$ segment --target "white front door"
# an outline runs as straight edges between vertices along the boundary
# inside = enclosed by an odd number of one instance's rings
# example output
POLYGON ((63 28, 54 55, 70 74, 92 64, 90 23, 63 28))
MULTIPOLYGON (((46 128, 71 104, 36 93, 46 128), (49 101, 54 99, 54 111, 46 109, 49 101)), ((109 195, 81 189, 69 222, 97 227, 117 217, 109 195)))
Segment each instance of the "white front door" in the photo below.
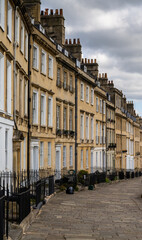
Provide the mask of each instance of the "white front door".
POLYGON ((56 177, 55 175, 56 179, 60 179, 61 177, 61 147, 59 146, 57 147, 56 148, 56 164, 55 168, 56 172, 56 177))
POLYGON ((39 162, 38 156, 39 152, 38 154, 38 147, 36 146, 34 146, 33 151, 33 170, 38 170, 39 168, 39 163, 38 160, 39 162))
POLYGON ((94 165, 93 167, 93 150, 91 150, 91 173, 95 172, 93 170, 94 165))

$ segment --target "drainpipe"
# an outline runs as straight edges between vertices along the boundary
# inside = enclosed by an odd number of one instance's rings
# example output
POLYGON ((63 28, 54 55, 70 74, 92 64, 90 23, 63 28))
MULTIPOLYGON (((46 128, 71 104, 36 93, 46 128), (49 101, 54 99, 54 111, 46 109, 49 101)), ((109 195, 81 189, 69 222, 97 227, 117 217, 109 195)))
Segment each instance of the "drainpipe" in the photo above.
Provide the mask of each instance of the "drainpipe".
POLYGON ((107 164, 108 166, 107 162, 108 158, 107 160, 107 150, 108 152, 107 147, 108 144, 107 139, 107 111, 108 107, 106 102, 106 122, 105 120, 106 124, 106 176, 107 174, 107 164))
POLYGON ((31 34, 29 34, 28 37, 28 79, 29 77, 28 84, 28 128, 27 143, 27 172, 28 184, 30 180, 29 170, 30 172, 30 126, 31 128, 30 121, 30 105, 31 101, 30 92, 30 87, 31 73, 30 68, 31 70, 31 64, 30 51, 31 47, 30 42, 31 34))
MULTIPOLYGON (((16 29, 14 26, 14 39, 13 48, 14 52, 13 50, 14 54, 13 67, 14 86, 13 93, 13 99, 14 97, 13 102, 13 116, 14 124, 17 130, 16 119, 16 29)), ((14 15, 14 25, 15 27, 16 17, 16 12, 18 8, 19 7, 15 6, 14 15)), ((16 169, 17 171, 17 167, 16 165, 16 169)), ((12 168, 13 170, 13 167, 12 168)))
POLYGON ((78 98, 77 89, 77 78, 75 75, 75 171, 77 176, 77 96, 78 98))

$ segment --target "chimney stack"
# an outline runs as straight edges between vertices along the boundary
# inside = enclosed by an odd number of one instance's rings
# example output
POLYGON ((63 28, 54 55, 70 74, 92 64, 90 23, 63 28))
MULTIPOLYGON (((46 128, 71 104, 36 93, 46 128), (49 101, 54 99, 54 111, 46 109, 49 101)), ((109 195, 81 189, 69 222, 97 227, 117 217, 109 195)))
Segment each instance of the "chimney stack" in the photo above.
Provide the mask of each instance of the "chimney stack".
POLYGON ((23 5, 26 9, 26 10, 30 16, 30 17, 34 18, 34 19, 36 23, 40 23, 40 10, 41 0, 35 0, 37 1, 33 0, 23 0, 23 5))
POLYGON ((48 10, 45 9, 45 16, 41 15, 41 23, 42 25, 45 29, 49 37, 50 37, 55 40, 58 44, 63 45, 65 44, 65 33, 64 20, 65 20, 63 16, 63 9, 58 10, 58 9, 55 10, 55 14, 53 10, 54 9, 50 9, 50 14, 48 14, 48 10))

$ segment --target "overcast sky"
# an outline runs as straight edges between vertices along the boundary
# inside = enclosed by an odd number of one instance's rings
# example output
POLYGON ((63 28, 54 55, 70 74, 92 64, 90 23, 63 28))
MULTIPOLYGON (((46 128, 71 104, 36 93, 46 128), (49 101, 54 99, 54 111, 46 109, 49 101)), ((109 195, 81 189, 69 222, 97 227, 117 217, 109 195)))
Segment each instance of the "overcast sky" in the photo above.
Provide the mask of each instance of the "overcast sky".
POLYGON ((82 46, 83 57, 91 59, 91 58, 96 59, 99 64, 99 73, 108 73, 109 80, 114 80, 115 87, 123 91, 127 98, 127 100, 134 100, 135 108, 137 112, 142 116, 142 0, 70 0, 41 0, 42 4, 40 9, 44 10, 45 8, 54 9, 58 9, 63 8, 64 18, 65 16, 66 38, 80 38, 82 46))

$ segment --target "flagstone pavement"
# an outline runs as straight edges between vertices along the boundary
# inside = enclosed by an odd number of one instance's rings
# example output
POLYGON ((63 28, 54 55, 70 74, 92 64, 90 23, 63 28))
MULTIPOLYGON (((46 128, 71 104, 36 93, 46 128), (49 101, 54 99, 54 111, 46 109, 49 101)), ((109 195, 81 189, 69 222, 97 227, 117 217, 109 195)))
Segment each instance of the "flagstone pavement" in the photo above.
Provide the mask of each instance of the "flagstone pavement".
POLYGON ((142 240, 142 200, 141 196, 142 192, 142 177, 131 179, 111 184, 107 183, 98 185, 94 190, 90 190, 86 189, 71 195, 65 193, 59 193, 49 200, 49 202, 43 206, 38 216, 34 220, 27 231, 23 236, 22 240, 85 240, 124 240, 142 240))

